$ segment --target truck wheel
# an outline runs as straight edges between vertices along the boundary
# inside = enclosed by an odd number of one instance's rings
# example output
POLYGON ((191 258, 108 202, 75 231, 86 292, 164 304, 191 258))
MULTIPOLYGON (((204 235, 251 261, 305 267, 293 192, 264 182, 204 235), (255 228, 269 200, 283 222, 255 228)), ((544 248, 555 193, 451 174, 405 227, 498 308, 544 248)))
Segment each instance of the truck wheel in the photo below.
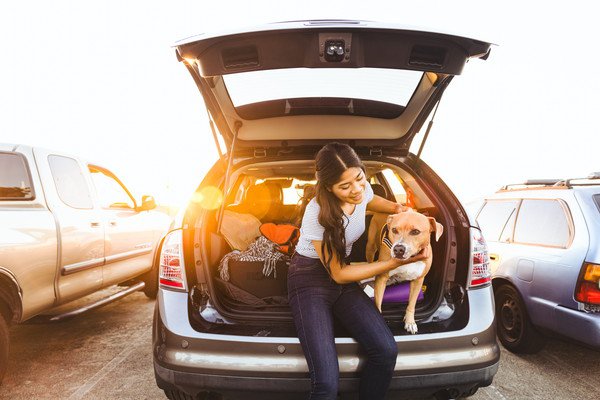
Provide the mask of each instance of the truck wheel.
POLYGON ((8 325, 4 317, 0 314, 0 385, 7 369, 8 358, 9 344, 9 338, 8 325))
POLYGON ((510 285, 502 285, 495 292, 496 317, 497 321, 497 334, 500 341, 509 351, 516 353, 535 353, 540 351, 544 346, 546 342, 546 338, 538 332, 529 319, 525 305, 516 289, 510 285))

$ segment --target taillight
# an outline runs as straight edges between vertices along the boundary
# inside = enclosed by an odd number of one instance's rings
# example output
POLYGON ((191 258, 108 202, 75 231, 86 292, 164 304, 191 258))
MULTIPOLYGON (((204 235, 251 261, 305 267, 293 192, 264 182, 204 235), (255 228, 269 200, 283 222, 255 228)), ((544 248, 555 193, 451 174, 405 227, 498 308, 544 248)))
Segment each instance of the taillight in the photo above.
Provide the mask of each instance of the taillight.
POLYGON ((471 240, 471 254, 469 280, 469 288, 474 288, 484 286, 490 284, 491 280, 491 272, 489 264, 489 258, 487 245, 479 229, 474 228, 470 228, 471 240))
POLYGON ((586 311, 599 312, 600 310, 600 298, 600 265, 591 263, 584 263, 580 276, 576 286, 575 294, 575 298, 577 301, 585 304, 584 308, 586 311))
POLYGON ((159 283, 161 287, 166 288, 187 290, 186 286, 185 271, 185 265, 183 256, 182 235, 182 230, 178 229, 169 233, 165 238, 160 254, 159 265, 159 283))

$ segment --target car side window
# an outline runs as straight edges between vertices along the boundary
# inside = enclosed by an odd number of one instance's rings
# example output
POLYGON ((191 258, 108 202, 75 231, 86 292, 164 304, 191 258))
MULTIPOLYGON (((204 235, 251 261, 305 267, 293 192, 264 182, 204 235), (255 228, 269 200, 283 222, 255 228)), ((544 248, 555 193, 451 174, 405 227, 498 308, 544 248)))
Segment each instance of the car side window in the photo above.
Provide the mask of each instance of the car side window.
POLYGON ((509 218, 504 227, 500 235, 499 241, 501 242, 508 243, 512 241, 513 239, 514 229, 517 212, 515 208, 511 213, 509 218))
POLYGON ((92 200, 87 183, 78 162, 74 159, 67 157, 55 155, 48 155, 48 161, 58 195, 62 202, 70 207, 78 209, 92 209, 93 205, 92 200))
POLYGON ((571 236, 571 226, 565 209, 559 201, 554 199, 524 199, 518 213, 514 236, 514 241, 519 243, 566 248, 569 244, 571 236))
POLYGON ((597 207, 599 212, 600 212, 600 194, 595 194, 593 197, 593 199, 597 207))
POLYGON ((35 197, 28 167, 25 158, 20 154, 4 152, 0 152, 0 201, 21 200, 33 200, 35 197))
POLYGON ((481 228, 486 241, 495 242, 500 241, 509 242, 512 235, 512 227, 514 224, 514 218, 518 205, 519 200, 488 200, 481 209, 476 219, 481 228))
POLYGON ((129 194, 118 181, 115 177, 100 170, 90 167, 90 171, 94 185, 95 186, 100 203, 100 207, 105 209, 116 208, 124 208, 133 209, 135 205, 133 200, 129 194))
MULTIPOLYGON (((407 204, 407 195, 406 190, 401 181, 399 177, 392 170, 388 168, 383 170, 382 173, 387 183, 392 191, 393 196, 396 202, 403 204, 407 204)), ((376 181, 371 183, 377 183, 376 181)))

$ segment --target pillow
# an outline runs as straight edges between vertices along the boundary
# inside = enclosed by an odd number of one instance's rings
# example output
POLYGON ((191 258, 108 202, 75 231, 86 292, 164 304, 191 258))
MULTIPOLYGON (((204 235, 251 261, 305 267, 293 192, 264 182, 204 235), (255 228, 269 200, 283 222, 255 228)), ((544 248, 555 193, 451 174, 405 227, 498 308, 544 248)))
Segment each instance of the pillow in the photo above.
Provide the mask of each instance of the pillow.
POLYGON ((261 224, 260 220, 252 214, 238 213, 225 209, 221 226, 221 232, 230 246, 235 250, 245 251, 252 242, 261 234, 259 229, 261 224))

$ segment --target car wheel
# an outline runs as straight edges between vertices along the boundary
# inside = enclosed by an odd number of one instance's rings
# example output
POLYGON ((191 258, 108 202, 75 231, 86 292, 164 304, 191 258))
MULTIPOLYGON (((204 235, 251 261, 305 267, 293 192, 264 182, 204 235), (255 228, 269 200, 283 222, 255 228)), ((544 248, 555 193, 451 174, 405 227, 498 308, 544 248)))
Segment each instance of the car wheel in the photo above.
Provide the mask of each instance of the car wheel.
POLYGON ((541 350, 544 346, 546 342, 546 338, 537 331, 530 321, 527 312, 525 305, 516 289, 510 285, 503 285, 498 288, 495 293, 495 298, 497 329, 497 334, 500 341, 509 351, 516 353, 535 353, 541 350))
POLYGON ((9 339, 8 324, 0 312, 0 385, 2 381, 7 369, 9 346, 9 339))

